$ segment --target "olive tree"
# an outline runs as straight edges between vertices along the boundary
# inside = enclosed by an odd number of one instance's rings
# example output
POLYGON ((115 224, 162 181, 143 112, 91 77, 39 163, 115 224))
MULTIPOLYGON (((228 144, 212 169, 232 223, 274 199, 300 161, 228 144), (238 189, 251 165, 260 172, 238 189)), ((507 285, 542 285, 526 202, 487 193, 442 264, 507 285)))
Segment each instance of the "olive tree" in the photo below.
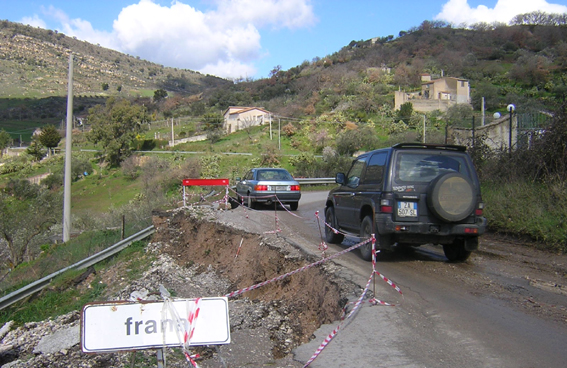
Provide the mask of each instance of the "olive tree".
POLYGON ((116 99, 111 97, 107 100, 106 105, 98 105, 90 109, 88 118, 91 125, 91 130, 87 135, 87 139, 93 143, 102 145, 104 156, 104 160, 114 167, 118 167, 123 160, 132 154, 135 137, 147 128, 146 124, 148 120, 147 112, 145 106, 134 105, 129 101, 125 99, 116 99))
POLYGON ((5 149, 10 146, 11 143, 12 145, 12 141, 13 141, 9 133, 8 133, 3 129, 1 130, 0 131, 0 157, 2 157, 4 149, 5 149))
POLYGON ((5 261, 9 267, 13 268, 25 261, 33 260, 38 245, 49 233, 50 228, 58 222, 60 217, 60 209, 62 205, 61 195, 57 193, 40 187, 25 180, 12 180, 0 193, 0 237, 6 245, 8 257, 5 261))

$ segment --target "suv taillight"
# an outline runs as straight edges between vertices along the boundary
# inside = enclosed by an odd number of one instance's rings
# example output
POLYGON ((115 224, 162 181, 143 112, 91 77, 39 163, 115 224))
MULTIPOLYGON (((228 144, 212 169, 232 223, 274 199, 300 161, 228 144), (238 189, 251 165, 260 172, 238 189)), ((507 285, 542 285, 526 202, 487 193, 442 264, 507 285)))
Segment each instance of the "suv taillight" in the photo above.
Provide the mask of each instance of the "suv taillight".
POLYGON ((380 212, 385 213, 393 213, 393 209, 392 205, 391 200, 387 199, 381 199, 380 204, 380 212))
POLYGON ((475 215, 478 216, 482 216, 483 214, 484 204, 483 202, 479 202, 475 211, 475 215))

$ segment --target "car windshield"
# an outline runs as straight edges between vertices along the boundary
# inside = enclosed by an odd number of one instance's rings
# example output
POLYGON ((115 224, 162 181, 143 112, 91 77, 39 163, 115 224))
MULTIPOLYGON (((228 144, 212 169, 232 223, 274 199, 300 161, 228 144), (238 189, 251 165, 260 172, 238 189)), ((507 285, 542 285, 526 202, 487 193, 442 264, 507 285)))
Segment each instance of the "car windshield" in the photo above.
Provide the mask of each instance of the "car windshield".
POLYGON ((292 181, 293 179, 290 174, 286 171, 280 170, 263 170, 258 172, 257 176, 257 180, 260 181, 292 181))
POLYGON ((468 177, 470 177, 464 156, 458 155, 452 155, 442 154, 432 155, 429 153, 419 153, 401 152, 397 155, 396 170, 395 176, 396 182, 429 182, 439 175, 449 172, 458 172, 468 177))

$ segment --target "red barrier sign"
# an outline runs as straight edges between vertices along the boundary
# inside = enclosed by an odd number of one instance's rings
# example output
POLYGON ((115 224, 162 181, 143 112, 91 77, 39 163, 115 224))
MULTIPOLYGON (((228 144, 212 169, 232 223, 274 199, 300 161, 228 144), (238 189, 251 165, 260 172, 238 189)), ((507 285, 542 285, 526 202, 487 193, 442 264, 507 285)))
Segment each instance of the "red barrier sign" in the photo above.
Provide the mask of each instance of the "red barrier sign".
POLYGON ((183 186, 225 186, 229 185, 229 179, 184 179, 183 182, 183 186))

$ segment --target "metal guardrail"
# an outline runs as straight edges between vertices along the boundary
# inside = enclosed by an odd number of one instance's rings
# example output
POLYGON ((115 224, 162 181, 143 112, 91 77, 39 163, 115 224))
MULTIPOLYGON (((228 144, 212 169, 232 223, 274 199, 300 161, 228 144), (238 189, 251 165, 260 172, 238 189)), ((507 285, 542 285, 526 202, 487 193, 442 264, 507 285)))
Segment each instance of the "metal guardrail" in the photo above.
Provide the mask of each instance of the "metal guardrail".
POLYGON ((332 178, 295 178, 295 180, 301 184, 310 185, 318 185, 331 184, 335 184, 335 179, 334 177, 332 178))
POLYGON ((9 294, 1 298, 0 299, 0 310, 7 307, 20 300, 39 291, 48 286, 53 279, 69 270, 75 269, 79 270, 84 269, 108 258, 123 250, 132 243, 143 239, 149 236, 156 231, 153 225, 99 252, 76 263, 49 275, 9 294))
MULTIPOLYGON (((41 290, 49 285, 53 279, 69 270, 76 269, 78 270, 83 269, 102 261, 114 255, 122 250, 135 241, 141 240, 149 236, 155 232, 154 225, 143 230, 87 258, 36 281, 1 298, 0 299, 0 310, 5 308, 41 290)), ((295 178, 302 185, 316 185, 335 184, 335 178, 295 178)))

